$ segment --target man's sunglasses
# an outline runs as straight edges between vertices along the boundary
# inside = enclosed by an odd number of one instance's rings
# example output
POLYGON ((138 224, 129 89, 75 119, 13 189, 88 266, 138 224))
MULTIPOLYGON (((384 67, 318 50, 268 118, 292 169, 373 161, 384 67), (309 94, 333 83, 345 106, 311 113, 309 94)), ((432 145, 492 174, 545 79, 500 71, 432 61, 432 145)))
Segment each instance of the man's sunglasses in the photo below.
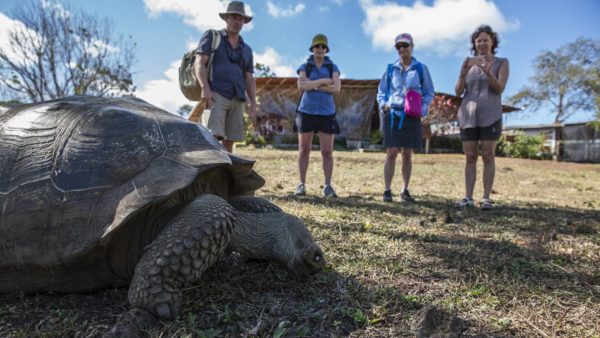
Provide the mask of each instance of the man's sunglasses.
POLYGON ((395 46, 397 50, 400 50, 402 48, 407 48, 411 45, 410 44, 404 43, 398 43, 400 44, 396 44, 395 46))
POLYGON ((327 49, 327 46, 324 44, 317 44, 313 46, 314 48, 327 49))

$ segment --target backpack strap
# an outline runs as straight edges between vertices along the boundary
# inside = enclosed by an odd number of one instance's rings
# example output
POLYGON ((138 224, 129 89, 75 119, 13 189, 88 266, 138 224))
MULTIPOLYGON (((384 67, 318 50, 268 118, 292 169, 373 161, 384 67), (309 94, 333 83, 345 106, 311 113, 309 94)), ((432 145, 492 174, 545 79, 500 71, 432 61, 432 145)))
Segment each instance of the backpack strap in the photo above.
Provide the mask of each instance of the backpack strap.
POLYGON ((217 30, 210 30, 210 31, 212 35, 212 41, 210 53, 208 62, 207 64, 209 79, 212 83, 214 77, 213 74, 213 69, 214 55, 220 44, 221 40, 221 33, 217 30))
POLYGON ((324 65, 327 67, 327 68, 329 72, 329 76, 332 80, 333 76, 333 63, 328 63, 324 65))
POLYGON ((420 82, 421 87, 423 87, 424 80, 422 64, 419 62, 418 61, 415 67, 415 68, 419 76, 420 82))
POLYGON ((305 72, 307 80, 308 79, 309 79, 311 73, 314 67, 313 64, 309 63, 306 63, 305 72))

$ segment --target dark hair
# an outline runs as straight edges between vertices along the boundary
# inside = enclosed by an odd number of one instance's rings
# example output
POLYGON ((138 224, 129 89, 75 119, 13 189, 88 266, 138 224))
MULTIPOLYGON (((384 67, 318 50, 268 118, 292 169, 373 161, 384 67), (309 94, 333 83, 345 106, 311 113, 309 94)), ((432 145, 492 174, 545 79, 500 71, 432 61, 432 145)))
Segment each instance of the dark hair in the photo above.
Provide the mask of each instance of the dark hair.
POLYGON ((490 36, 492 40, 492 46, 491 51, 495 56, 497 48, 499 44, 499 39, 496 32, 495 33, 489 25, 481 25, 472 33, 471 38, 471 43, 472 45, 471 50, 473 55, 476 55, 476 50, 475 41, 478 36, 482 33, 484 32, 490 35, 490 36))

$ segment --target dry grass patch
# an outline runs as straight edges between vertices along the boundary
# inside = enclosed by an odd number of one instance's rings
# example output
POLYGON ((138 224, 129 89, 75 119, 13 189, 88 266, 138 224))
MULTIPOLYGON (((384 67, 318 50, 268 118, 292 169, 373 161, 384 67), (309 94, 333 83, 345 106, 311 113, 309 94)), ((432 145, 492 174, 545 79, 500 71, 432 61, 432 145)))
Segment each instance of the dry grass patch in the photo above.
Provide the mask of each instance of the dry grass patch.
MULTIPOLYGON (((319 152, 312 153, 307 182, 308 196, 299 199, 291 195, 297 183, 296 151, 240 149, 238 153, 257 160, 256 169, 268 182, 258 193, 305 220, 325 252, 328 263, 326 271, 305 283, 292 281, 279 266, 244 260, 236 256, 225 258, 208 272, 202 284, 186 292, 186 317, 171 323, 164 323, 152 336, 230 337, 234 336, 283 337, 394 337, 411 335, 410 324, 417 310, 427 305, 433 305, 468 321, 467 336, 542 336, 599 337, 600 331, 600 165, 561 163, 498 158, 496 182, 492 198, 498 202, 491 212, 453 209, 453 203, 463 195, 462 155, 415 155, 411 191, 419 203, 411 205, 381 202, 384 153, 335 152, 334 185, 340 198, 333 200, 321 199, 322 172, 319 152)), ((0 336, 100 336, 127 308, 125 290, 108 290, 92 294, 74 295, 0 296, 0 336)), ((399 193, 399 169, 393 187, 399 193)), ((475 196, 481 196, 481 184, 478 178, 475 196)))

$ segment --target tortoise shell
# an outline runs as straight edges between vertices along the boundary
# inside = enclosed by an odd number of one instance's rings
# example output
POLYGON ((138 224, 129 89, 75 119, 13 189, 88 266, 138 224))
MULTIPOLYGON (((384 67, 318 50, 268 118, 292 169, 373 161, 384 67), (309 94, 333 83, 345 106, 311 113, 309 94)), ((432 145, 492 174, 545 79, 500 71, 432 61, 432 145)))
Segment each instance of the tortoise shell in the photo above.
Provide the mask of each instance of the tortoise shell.
POLYGON ((209 192, 225 197, 251 194, 265 183, 252 169, 254 162, 228 153, 213 137, 208 130, 199 125, 160 109, 142 100, 130 97, 120 98, 72 97, 16 107, 0 114, 0 291, 8 289, 5 285, 13 278, 37 278, 43 275, 40 271, 50 269, 78 271, 70 266, 75 264, 88 265, 87 272, 105 261, 103 249, 109 246, 118 230, 142 212, 160 205, 185 191, 179 199, 190 199, 199 194, 209 192), (198 184, 207 172, 220 174, 198 184))

